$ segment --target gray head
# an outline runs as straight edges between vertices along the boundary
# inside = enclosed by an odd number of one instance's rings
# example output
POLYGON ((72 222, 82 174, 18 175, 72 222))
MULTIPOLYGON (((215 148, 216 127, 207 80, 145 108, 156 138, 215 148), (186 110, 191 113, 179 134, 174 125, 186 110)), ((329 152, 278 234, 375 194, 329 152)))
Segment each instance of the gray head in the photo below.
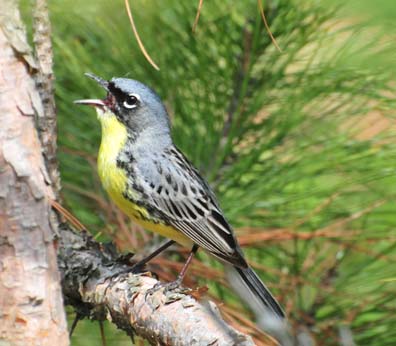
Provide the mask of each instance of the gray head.
POLYGON ((101 110, 104 114, 109 112, 113 113, 120 122, 126 126, 129 132, 136 136, 145 132, 152 133, 153 135, 170 134, 170 124, 167 112, 159 96, 150 88, 142 83, 135 80, 124 78, 112 78, 109 82, 92 74, 85 74, 99 83, 108 92, 105 100, 82 100, 75 103, 92 105, 101 110))

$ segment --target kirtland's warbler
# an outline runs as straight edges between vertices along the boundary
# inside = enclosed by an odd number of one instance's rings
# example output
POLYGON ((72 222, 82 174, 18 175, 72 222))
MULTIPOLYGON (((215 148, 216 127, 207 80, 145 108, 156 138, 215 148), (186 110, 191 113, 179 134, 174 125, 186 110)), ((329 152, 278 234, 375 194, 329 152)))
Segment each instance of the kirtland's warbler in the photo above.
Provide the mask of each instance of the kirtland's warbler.
POLYGON ((100 84, 108 92, 105 100, 95 99, 80 100, 75 103, 95 106, 102 130, 102 138, 98 158, 98 172, 104 188, 117 205, 121 209, 138 224, 171 240, 147 258, 145 262, 152 258, 175 241, 184 246, 193 247, 189 258, 180 275, 178 283, 182 280, 187 266, 196 250, 200 247, 227 264, 226 269, 230 270, 234 269, 240 282, 239 290, 247 290, 248 295, 244 292, 240 292, 243 297, 253 297, 249 305, 258 306, 282 319, 284 318, 284 313, 278 303, 246 261, 231 227, 225 218, 213 192, 205 180, 173 143, 171 136, 169 118, 166 110, 158 95, 146 85, 132 79, 116 78, 107 81, 92 74, 86 74, 100 84))

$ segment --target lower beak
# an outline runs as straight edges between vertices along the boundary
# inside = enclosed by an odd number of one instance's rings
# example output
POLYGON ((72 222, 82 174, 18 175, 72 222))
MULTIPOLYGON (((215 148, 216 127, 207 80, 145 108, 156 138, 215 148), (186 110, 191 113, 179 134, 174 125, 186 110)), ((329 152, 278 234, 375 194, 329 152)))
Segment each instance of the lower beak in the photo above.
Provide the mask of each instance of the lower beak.
POLYGON ((102 108, 106 106, 103 100, 97 99, 85 99, 81 100, 77 100, 73 102, 76 104, 89 105, 89 106, 98 107, 102 107, 102 108))

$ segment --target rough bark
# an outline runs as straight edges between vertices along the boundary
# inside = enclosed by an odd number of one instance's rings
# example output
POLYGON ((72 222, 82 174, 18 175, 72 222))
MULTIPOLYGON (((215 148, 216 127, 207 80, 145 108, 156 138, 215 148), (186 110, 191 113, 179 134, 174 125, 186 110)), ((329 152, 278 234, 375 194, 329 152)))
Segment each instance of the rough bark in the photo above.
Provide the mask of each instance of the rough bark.
POLYGON ((37 114, 37 128, 42 145, 43 153, 47 170, 52 183, 54 195, 59 199, 60 183, 60 179, 56 154, 57 146, 57 132, 56 111, 54 95, 53 57, 52 51, 51 32, 51 28, 47 4, 47 0, 35 0, 33 6, 33 34, 35 53, 37 60, 37 71, 34 75, 37 89, 40 95, 41 101, 43 105, 43 110, 42 114, 37 114))
POLYGON ((66 226, 60 229, 61 239, 59 258, 59 266, 63 275, 62 282, 64 293, 68 303, 74 306, 81 317, 87 316, 99 320, 107 318, 131 335, 136 334, 146 339, 153 345, 204 345, 229 346, 234 345, 249 346, 253 345, 252 339, 229 326, 222 319, 215 305, 205 300, 199 301, 182 291, 165 293, 163 289, 156 290, 153 294, 147 294, 148 290, 159 282, 146 274, 129 274, 124 271, 129 268, 124 264, 111 245, 105 245, 97 243, 84 233, 72 233, 66 226))
POLYGON ((34 115, 43 113, 43 108, 33 80, 30 74, 36 67, 25 38, 25 33, 14 1, 1 0, 0 35, 0 168, 0 343, 7 345, 68 345, 68 337, 56 259, 56 245, 54 241, 54 231, 49 220, 51 211, 49 201, 53 196, 41 151, 41 146, 35 126, 34 115))

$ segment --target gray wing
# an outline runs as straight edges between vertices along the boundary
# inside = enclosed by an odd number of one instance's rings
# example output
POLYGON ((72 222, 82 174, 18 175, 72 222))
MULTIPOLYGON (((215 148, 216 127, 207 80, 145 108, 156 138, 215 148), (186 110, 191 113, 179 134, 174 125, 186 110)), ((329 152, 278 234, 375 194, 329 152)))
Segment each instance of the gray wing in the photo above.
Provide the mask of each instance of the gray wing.
POLYGON ((157 154, 152 162, 147 162, 138 168, 137 176, 144 180, 140 182, 145 193, 149 208, 165 222, 179 230, 201 247, 218 257, 237 266, 244 267, 246 264, 232 230, 219 207, 214 194, 208 185, 193 166, 177 148, 171 147, 161 154, 157 154))

